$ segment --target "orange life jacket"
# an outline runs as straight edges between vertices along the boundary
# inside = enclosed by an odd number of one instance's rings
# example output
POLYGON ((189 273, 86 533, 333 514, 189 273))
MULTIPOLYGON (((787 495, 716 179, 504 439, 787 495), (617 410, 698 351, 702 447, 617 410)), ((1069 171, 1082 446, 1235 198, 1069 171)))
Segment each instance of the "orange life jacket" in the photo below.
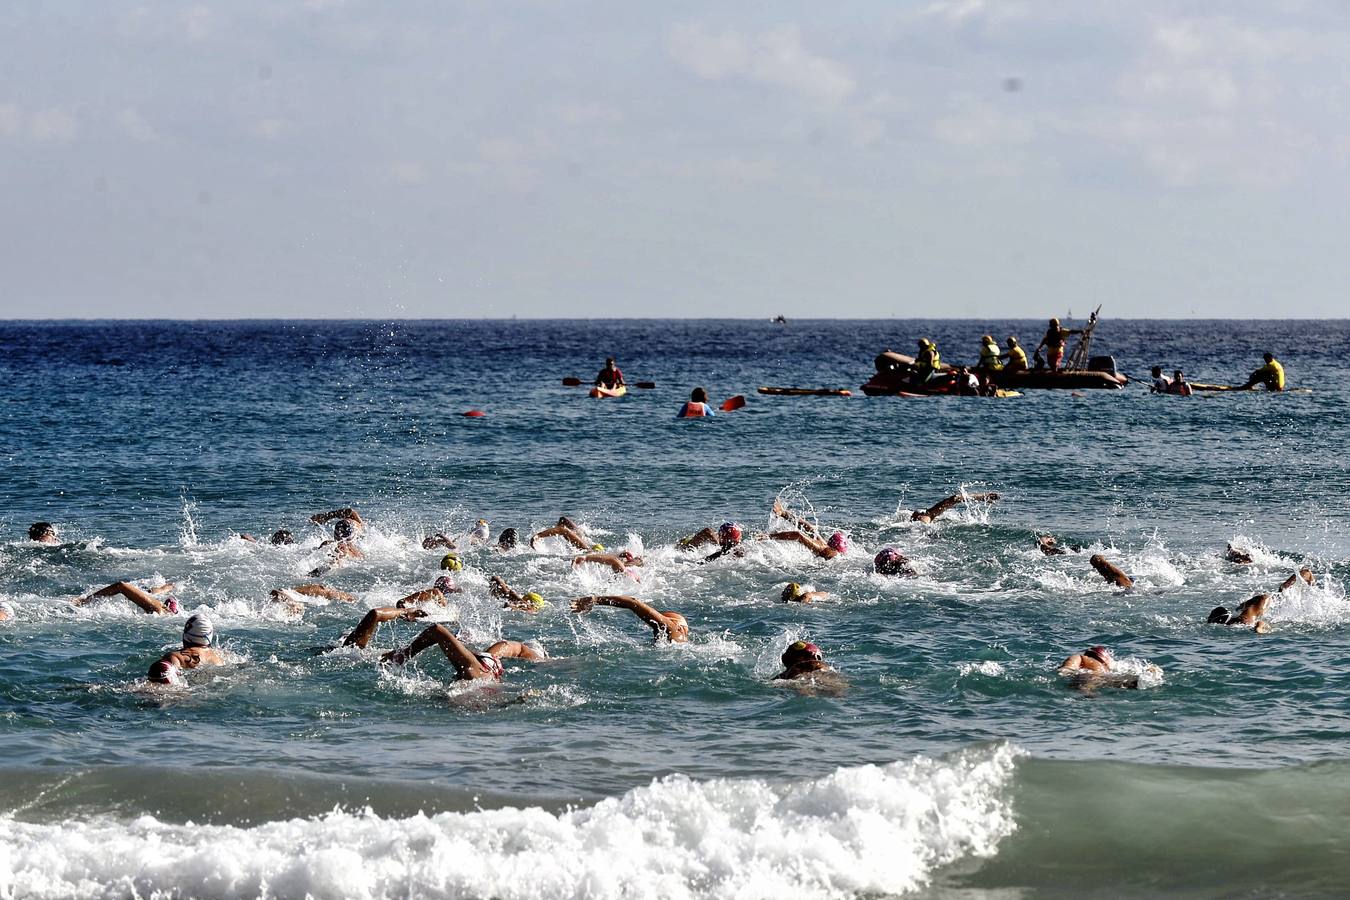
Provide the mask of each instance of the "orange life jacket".
POLYGON ((680 417, 705 417, 708 413, 705 403, 691 401, 686 403, 680 417))

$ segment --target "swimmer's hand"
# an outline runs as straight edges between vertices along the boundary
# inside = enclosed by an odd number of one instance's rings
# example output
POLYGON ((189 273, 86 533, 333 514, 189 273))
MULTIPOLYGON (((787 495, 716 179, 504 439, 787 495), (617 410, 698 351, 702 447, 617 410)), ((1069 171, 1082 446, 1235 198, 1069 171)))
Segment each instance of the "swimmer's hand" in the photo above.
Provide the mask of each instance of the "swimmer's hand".
POLYGON ((594 606, 594 597, 582 597, 574 600, 571 606, 573 611, 579 614, 583 614, 590 611, 594 606))
POLYGON ((427 617, 428 614, 426 610, 418 607, 405 606, 402 613, 397 617, 406 620, 412 620, 427 617))
POLYGON ((399 648, 385 653, 381 657, 381 663, 386 664, 400 666, 405 665, 409 658, 406 648, 399 648))

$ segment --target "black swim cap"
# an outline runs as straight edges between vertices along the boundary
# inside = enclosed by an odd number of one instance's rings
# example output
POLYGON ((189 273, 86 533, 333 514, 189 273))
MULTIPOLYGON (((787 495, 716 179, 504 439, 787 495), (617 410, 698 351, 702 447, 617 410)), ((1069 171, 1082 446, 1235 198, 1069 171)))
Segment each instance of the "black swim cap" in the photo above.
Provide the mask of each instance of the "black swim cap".
POLYGON ((354 533, 355 529, 352 521, 348 519, 341 519, 334 525, 334 536, 338 539, 345 539, 351 537, 354 533))
POLYGON ((502 531, 499 536, 498 543, 499 548, 505 550, 513 549, 518 544, 519 540, 518 531, 514 528, 508 527, 502 531))
POLYGON ((1227 625, 1233 617, 1227 608, 1220 606, 1211 611, 1207 619, 1207 624, 1222 624, 1227 625))
POLYGON ((293 544, 295 540, 293 533, 287 529, 279 529, 272 535, 270 540, 273 545, 282 545, 293 544))

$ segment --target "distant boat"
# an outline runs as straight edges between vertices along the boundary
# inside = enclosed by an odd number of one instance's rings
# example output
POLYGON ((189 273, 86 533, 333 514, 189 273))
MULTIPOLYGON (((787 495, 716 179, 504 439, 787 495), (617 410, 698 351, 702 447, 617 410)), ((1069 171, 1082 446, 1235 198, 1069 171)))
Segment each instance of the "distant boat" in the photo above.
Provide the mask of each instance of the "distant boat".
POLYGON ((779 314, 770 320, 773 324, 787 325, 787 320, 784 315, 779 314))

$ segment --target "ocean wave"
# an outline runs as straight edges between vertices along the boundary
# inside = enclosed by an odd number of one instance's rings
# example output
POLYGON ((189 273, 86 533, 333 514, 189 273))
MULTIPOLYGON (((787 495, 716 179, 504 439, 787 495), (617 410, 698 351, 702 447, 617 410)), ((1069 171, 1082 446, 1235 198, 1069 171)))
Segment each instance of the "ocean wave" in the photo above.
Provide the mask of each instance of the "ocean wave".
POLYGON ((1019 751, 1004 744, 932 759, 844 768, 819 779, 778 783, 755 779, 695 780, 676 774, 588 807, 556 813, 520 807, 387 818, 368 810, 268 822, 254 826, 173 824, 145 814, 130 820, 101 816, 61 823, 24 822, 11 813, 0 817, 0 896, 34 898, 104 897, 323 898, 441 897, 540 900, 547 898, 824 898, 903 893, 928 883, 937 868, 964 858, 991 856, 1015 827, 1005 794, 1019 751))

